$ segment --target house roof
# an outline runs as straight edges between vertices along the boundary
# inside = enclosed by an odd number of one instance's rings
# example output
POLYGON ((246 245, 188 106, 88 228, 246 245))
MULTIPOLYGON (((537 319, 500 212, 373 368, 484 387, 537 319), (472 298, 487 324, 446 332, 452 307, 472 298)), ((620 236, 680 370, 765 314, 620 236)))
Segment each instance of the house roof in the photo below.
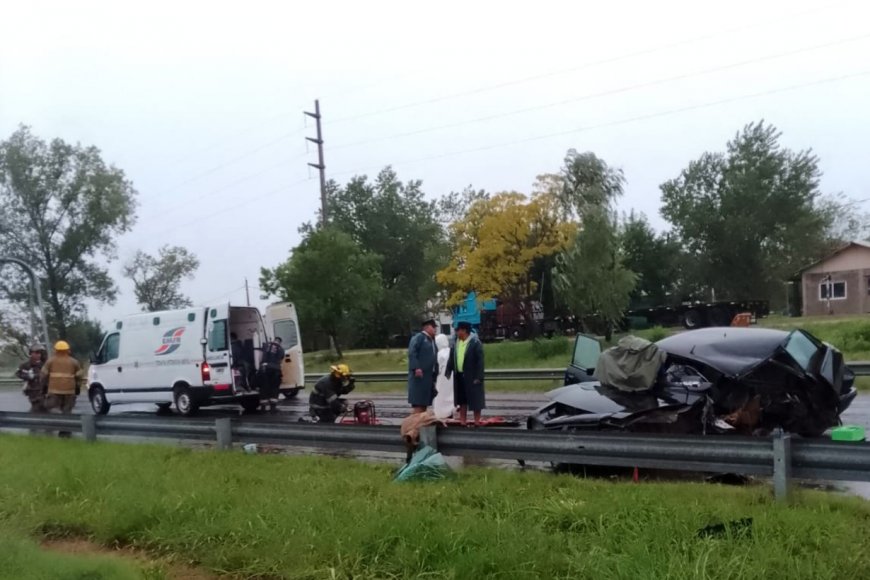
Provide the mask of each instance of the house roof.
POLYGON ((854 246, 870 249, 870 242, 857 240, 853 240, 845 244, 833 252, 823 258, 812 263, 802 268, 798 273, 798 275, 802 274, 807 270, 830 259, 848 249, 854 246))

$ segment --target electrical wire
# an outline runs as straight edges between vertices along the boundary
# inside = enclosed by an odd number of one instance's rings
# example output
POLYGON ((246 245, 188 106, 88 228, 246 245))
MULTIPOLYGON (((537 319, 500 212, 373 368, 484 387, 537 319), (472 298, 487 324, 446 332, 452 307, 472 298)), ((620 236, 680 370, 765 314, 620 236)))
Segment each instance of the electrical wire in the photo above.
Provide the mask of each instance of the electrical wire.
MULTIPOLYGON (((598 129, 622 125, 657 118, 670 116, 745 100, 757 98, 790 91, 856 78, 870 74, 870 69, 859 72, 836 76, 764 91, 756 92, 699 104, 631 117, 601 124, 591 125, 504 142, 430 156, 391 163, 386 165, 394 166, 410 164, 500 148, 514 145, 521 144, 598 129)), ((358 174, 362 172, 379 169, 384 166, 369 166, 352 170, 334 172, 330 175, 358 174)))
POLYGON ((585 63, 575 66, 546 73, 542 73, 467 90, 391 106, 348 116, 324 120, 323 125, 327 126, 381 115, 407 109, 484 93, 508 87, 537 81, 548 78, 570 74, 598 66, 606 65, 642 56, 646 56, 657 53, 711 39, 735 32, 756 28, 818 12, 822 9, 830 10, 831 4, 826 4, 822 7, 818 7, 795 13, 782 17, 778 17, 730 28, 700 36, 694 37, 626 53, 619 55, 585 63))
POLYGON ((592 93, 544 104, 527 107, 506 112, 478 117, 467 120, 398 133, 386 136, 340 144, 329 147, 329 151, 333 151, 401 138, 446 129, 459 127, 556 107, 587 100, 629 92, 675 82, 726 71, 750 65, 788 57, 809 52, 838 46, 870 38, 870 33, 837 40, 830 42, 731 63, 689 73, 685 73, 598 92, 592 93))

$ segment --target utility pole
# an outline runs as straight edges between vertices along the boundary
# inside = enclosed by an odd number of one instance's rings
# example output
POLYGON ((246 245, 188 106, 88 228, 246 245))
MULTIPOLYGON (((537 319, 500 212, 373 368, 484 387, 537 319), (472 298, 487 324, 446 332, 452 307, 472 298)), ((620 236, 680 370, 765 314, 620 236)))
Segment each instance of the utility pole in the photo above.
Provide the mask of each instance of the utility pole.
POLYGON ((305 111, 304 114, 315 119, 317 138, 306 137, 306 140, 317 144, 318 148, 318 163, 309 163, 307 165, 319 169, 321 197, 321 226, 324 226, 328 220, 326 196, 326 187, 325 168, 323 148, 323 143, 321 123, 321 116, 319 104, 319 100, 315 100, 315 113, 305 111))
POLYGON ((247 306, 251 307, 250 306, 250 300, 248 282, 248 280, 249 279, 245 278, 245 287, 247 306))

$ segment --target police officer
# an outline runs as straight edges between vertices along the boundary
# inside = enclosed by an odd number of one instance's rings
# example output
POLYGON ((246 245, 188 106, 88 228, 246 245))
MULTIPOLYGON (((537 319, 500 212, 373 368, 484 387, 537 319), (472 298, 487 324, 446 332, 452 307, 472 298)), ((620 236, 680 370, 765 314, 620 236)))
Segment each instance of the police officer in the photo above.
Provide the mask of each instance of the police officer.
POLYGON ((317 381, 309 397, 309 413, 317 422, 334 423, 337 417, 347 411, 346 402, 339 396, 349 394, 355 386, 351 370, 345 363, 330 367, 330 373, 317 381))
POLYGON ((31 406, 30 413, 43 413, 46 411, 45 406, 45 398, 43 393, 42 380, 40 375, 42 367, 45 362, 45 348, 39 344, 34 344, 30 347, 29 354, 29 359, 20 364, 15 376, 24 381, 23 392, 28 398, 31 406))
MULTIPOLYGON (((55 345, 55 355, 49 358, 41 370, 41 375, 47 394, 45 402, 46 410, 50 412, 55 410, 63 414, 71 414, 75 404, 76 398, 80 393, 82 377, 82 368, 80 364, 70 353, 70 346, 66 341, 60 340, 55 345)), ((59 432, 60 437, 70 437, 72 433, 66 432, 59 432)))
POLYGON ((260 370, 260 379, 259 384, 261 404, 261 408, 265 410, 267 404, 270 412, 276 412, 277 408, 278 396, 282 378, 281 371, 281 364, 284 358, 285 354, 280 337, 275 337, 275 339, 265 344, 262 349, 263 355, 260 370))

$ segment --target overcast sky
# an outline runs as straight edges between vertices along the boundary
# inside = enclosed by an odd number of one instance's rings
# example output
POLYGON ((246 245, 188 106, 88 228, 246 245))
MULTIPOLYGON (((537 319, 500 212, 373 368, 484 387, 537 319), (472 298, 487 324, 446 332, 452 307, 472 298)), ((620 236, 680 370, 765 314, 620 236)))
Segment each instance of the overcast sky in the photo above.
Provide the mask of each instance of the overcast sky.
POLYGON ((821 160, 823 190, 870 199, 870 57, 870 10, 859 1, 741 0, 724 3, 690 1, 628 2, 335 2, 168 2, 4 2, 0 19, 0 138, 6 138, 22 122, 44 139, 58 138, 100 147, 106 160, 124 170, 139 192, 138 223, 118 244, 118 261, 111 266, 122 292, 117 305, 92 308, 91 314, 104 323, 137 310, 130 283, 119 276, 120 265, 139 249, 152 252, 165 243, 187 246, 203 263, 195 279, 183 288, 198 303, 229 299, 243 303, 245 276, 255 288, 260 266, 276 266, 299 241, 298 225, 314 220, 319 201, 319 180, 305 165, 317 159, 303 138, 315 131, 302 115, 320 97, 324 123, 327 176, 343 182, 356 173, 374 174, 392 164, 402 179, 423 179, 425 192, 433 198, 469 185, 491 191, 529 190, 537 174, 557 171, 568 148, 592 151, 623 170, 629 183, 620 208, 641 210, 661 229, 659 186, 706 150, 719 150, 744 124, 764 118, 783 131, 783 142, 794 149, 813 148, 821 160))

